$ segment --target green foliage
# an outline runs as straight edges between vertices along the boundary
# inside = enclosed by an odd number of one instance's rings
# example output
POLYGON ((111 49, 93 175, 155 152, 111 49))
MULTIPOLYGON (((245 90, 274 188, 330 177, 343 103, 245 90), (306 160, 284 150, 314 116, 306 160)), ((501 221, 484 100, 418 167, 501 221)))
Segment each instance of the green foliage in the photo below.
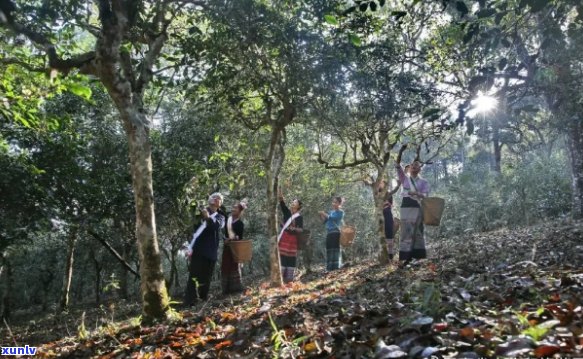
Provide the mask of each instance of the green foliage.
POLYGON ((119 280, 115 277, 115 273, 112 273, 103 289, 104 292, 106 293, 112 291, 118 290, 120 289, 120 285, 119 280))
POLYGON ((532 324, 528 319, 529 313, 522 314, 518 312, 514 313, 523 328, 521 334, 529 336, 535 341, 539 341, 544 338, 548 331, 554 326, 560 323, 560 322, 556 320, 552 320, 548 321, 538 324, 532 324))
POLYGON ((68 85, 68 90, 72 93, 88 101, 91 97, 92 91, 90 87, 86 86, 84 86, 78 83, 73 82, 68 85))
MULTIPOLYGON (((379 251, 371 188, 362 184, 363 178, 395 174, 384 167, 402 144, 427 144, 419 148, 422 159, 429 159, 436 147, 442 151, 424 171, 436 194, 445 196, 447 206, 440 234, 449 235, 530 224, 543 219, 566 216, 571 208, 570 174, 563 137, 565 127, 580 118, 582 11, 577 0, 545 1, 425 1, 393 2, 384 10, 385 1, 360 1, 356 6, 338 2, 248 1, 209 2, 203 9, 184 6, 168 29, 169 39, 161 57, 155 61, 153 87, 145 91, 145 110, 153 121, 149 130, 153 153, 156 224, 165 268, 181 281, 186 277, 186 265, 176 257, 182 242, 191 236, 197 209, 212 191, 223 191, 227 196, 226 206, 246 197, 251 207, 245 215, 246 235, 253 239, 254 261, 244 271, 266 274, 269 269, 265 156, 275 122, 291 112, 293 122, 282 133, 286 156, 279 180, 287 198, 299 197, 304 203, 305 226, 313 232, 313 263, 322 264, 325 252, 325 229, 316 211, 329 209, 331 196, 345 196, 346 221, 357 226, 356 244, 344 251, 345 260, 371 260, 379 251), (471 119, 475 134, 462 150, 444 140, 443 131, 463 122, 471 99, 477 92, 499 91, 505 78, 511 79, 499 100, 508 106, 492 116, 471 119), (501 174, 490 169, 493 127, 498 126, 503 155, 501 174), (314 160, 320 149, 323 161, 339 162, 352 156, 368 162, 359 167, 328 170, 314 160), (454 118, 450 109, 459 105, 459 118, 454 118)), ((68 226, 82 222, 85 229, 96 229, 132 266, 140 264, 135 249, 135 211, 127 155, 126 129, 114 120, 119 116, 104 89, 75 74, 39 73, 47 62, 30 43, 8 37, 3 27, 0 41, 0 250, 12 249, 16 276, 24 279, 14 284, 13 300, 23 306, 50 305, 59 294, 68 226)), ((92 48, 95 40, 87 31, 72 24, 98 25, 95 9, 81 1, 37 2, 17 1, 24 19, 30 13, 36 30, 56 29, 50 40, 59 40, 58 51, 67 59, 92 48)), ((117 266, 103 265, 113 260, 100 246, 82 233, 75 270, 84 273, 83 280, 73 277, 74 294, 80 299, 116 288, 132 287, 117 266)), ((153 33, 149 2, 136 1, 131 33, 119 50, 135 66, 147 50, 140 35, 153 33)), ((418 309, 431 316, 439 307, 440 293, 430 286, 416 290, 418 309)), ((278 350, 296 343, 280 336, 273 338, 278 350)), ((414 149, 404 153, 407 161, 414 157, 414 149)), ((541 337, 534 328, 530 336, 541 337)))
POLYGON ((77 329, 78 333, 78 336, 80 340, 85 340, 88 338, 89 334, 85 326, 85 313, 84 311, 81 317, 81 322, 78 327, 77 329))
POLYGON ((348 37, 351 43, 355 46, 361 46, 362 42, 360 37, 358 35, 354 34, 349 34, 348 37))
POLYGON ((568 175, 568 167, 564 157, 557 153, 554 157, 535 156, 514 161, 505 165, 501 174, 492 172, 489 164, 483 164, 483 158, 477 157, 476 162, 465 164, 462 172, 445 187, 437 191, 447 200, 441 232, 456 234, 472 231, 486 231, 505 226, 511 227, 527 225, 546 219, 566 215, 570 207, 570 179, 568 175))
POLYGON ((289 341, 284 330, 279 330, 277 326, 270 313, 268 313, 269 320, 273 333, 271 339, 274 345, 273 352, 273 358, 279 358, 280 356, 285 358, 290 357, 295 357, 301 353, 300 344, 307 340, 309 338, 306 336, 302 336, 289 341))
POLYGON ((327 23, 331 25, 338 25, 338 20, 332 15, 325 15, 324 18, 327 23))

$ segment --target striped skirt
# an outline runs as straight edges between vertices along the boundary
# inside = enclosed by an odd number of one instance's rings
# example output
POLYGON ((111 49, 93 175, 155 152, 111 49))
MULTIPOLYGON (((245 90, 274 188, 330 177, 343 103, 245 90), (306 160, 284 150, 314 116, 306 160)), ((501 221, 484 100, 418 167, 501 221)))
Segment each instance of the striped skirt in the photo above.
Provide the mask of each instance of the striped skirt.
POLYGON ((293 281, 295 277, 295 273, 297 258, 296 256, 292 256, 280 255, 280 262, 282 278, 284 283, 288 283, 293 281))
POLYGON ((340 237, 340 232, 332 232, 327 234, 326 241, 326 270, 330 271, 338 269, 341 267, 341 260, 340 237))
POLYGON ((385 238, 387 243, 387 248, 390 260, 394 255, 394 241, 395 243, 394 236, 394 219, 392 214, 392 210, 391 206, 388 206, 383 209, 384 225, 385 238))
POLYGON ((223 247, 223 251, 221 267, 221 283, 223 294, 227 294, 241 292, 244 288, 242 282, 241 264, 235 262, 230 249, 226 245, 223 247))
POLYGON ((426 258, 426 248, 424 236, 424 230, 422 218, 422 212, 418 202, 410 198, 404 197, 400 212, 401 216, 400 243, 399 259, 402 260, 407 261, 411 259, 419 259, 426 258))

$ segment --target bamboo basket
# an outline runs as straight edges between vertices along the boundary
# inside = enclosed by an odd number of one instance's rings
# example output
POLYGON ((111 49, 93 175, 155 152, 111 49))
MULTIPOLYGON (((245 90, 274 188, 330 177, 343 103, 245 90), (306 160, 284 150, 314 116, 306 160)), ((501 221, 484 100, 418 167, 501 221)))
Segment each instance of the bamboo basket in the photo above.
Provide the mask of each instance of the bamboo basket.
POLYGON ((341 227, 340 244, 345 247, 350 246, 351 246, 355 238, 356 233, 356 229, 355 226, 349 225, 345 225, 341 227))
POLYGON ((444 210, 445 202, 444 198, 434 197, 427 197, 422 200, 423 223, 426 225, 435 226, 439 226, 442 216, 444 210))
POLYGON ((252 257, 252 240, 236 240, 228 242, 233 258, 236 263, 245 263, 250 261, 252 257))

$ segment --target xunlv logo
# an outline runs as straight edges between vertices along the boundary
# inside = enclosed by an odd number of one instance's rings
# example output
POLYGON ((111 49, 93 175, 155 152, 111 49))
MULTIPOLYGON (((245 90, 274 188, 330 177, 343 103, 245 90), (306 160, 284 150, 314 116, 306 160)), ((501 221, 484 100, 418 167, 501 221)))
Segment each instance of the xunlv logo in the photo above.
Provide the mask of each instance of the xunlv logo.
POLYGON ((24 347, 2 347, 1 350, 1 355, 35 355, 37 351, 37 347, 30 347, 27 345, 24 347))

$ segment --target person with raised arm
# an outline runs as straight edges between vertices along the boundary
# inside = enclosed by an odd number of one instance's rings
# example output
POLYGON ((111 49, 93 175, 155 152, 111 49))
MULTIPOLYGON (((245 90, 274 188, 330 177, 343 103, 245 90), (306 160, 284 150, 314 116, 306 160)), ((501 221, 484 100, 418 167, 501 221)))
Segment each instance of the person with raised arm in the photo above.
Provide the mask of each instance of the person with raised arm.
POLYGON ((207 300, 212 276, 216 263, 218 255, 218 250, 221 237, 221 230, 225 225, 225 216, 220 209, 223 201, 223 196, 217 192, 209 196, 208 202, 208 206, 200 211, 201 221, 194 233, 192 239, 188 245, 186 254, 190 258, 189 265, 189 276, 186 288, 184 304, 187 306, 195 305, 198 299, 207 300))
POLYGON ((294 199, 291 203, 289 209, 286 205, 280 188, 278 195, 280 203, 280 207, 283 215, 283 220, 281 230, 277 237, 280 258, 280 262, 282 278, 284 283, 289 283, 293 281, 295 277, 295 271, 297 264, 298 242, 297 237, 303 230, 303 219, 301 215, 302 204, 300 200, 294 199))
POLYGON ((428 196, 430 191, 430 186, 428 182, 419 175, 421 171, 421 163, 416 160, 409 166, 409 176, 406 175, 404 170, 398 162, 396 164, 397 173, 402 187, 401 194, 402 201, 400 213, 401 219, 399 259, 404 266, 413 259, 421 259, 426 258, 426 251, 421 204, 422 199, 428 196))
POLYGON ((332 271, 341 268, 342 264, 341 259, 340 236, 340 230, 343 223, 344 212, 341 208, 344 202, 343 197, 334 197, 332 200, 332 210, 327 212, 323 211, 319 211, 320 218, 324 221, 327 230, 326 243, 326 271, 332 271))

